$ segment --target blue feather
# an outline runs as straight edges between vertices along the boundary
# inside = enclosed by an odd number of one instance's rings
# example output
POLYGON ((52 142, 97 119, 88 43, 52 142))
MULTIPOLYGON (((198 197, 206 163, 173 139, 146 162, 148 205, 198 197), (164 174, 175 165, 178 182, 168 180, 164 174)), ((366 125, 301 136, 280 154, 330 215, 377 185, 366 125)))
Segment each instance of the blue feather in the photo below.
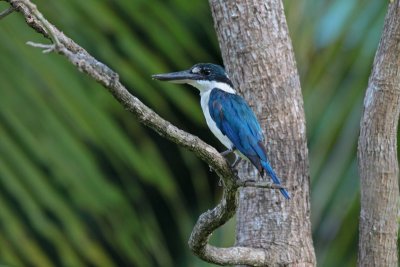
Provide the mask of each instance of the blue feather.
MULTIPOLYGON (((268 161, 261 161, 261 163, 263 167, 266 171, 267 173, 271 178, 275 184, 280 185, 281 183, 279 179, 276 175, 274 171, 270 165, 268 161)), ((287 191, 286 189, 282 188, 280 189, 279 189, 282 194, 286 199, 290 199, 290 195, 287 191)))
MULTIPOLYGON (((253 112, 242 97, 238 95, 229 93, 219 89, 215 88, 211 91, 208 105, 211 118, 214 120, 217 126, 224 135, 228 137, 236 149, 249 159, 262 175, 266 171, 276 185, 280 185, 281 184, 279 179, 268 162, 266 151, 264 145, 263 146, 264 138, 260 126, 253 112)), ((286 199, 290 198, 289 193, 284 189, 280 189, 281 192, 286 199)))

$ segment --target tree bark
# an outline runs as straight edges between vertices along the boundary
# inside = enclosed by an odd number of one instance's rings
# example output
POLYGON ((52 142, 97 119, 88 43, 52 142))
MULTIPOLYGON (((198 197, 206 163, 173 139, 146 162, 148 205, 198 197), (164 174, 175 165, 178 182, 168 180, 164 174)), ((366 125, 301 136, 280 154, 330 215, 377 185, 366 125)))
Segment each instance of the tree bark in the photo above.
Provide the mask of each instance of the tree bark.
POLYGON ((397 153, 397 127, 399 118, 400 102, 400 0, 389 3, 389 9, 386 16, 382 36, 375 57, 373 67, 364 101, 364 110, 361 122, 361 129, 358 150, 359 169, 361 181, 361 203, 358 266, 374 266, 391 267, 398 266, 397 244, 398 230, 398 223, 397 219, 399 211, 398 205, 399 197, 399 173, 397 153))
MULTIPOLYGON (((239 90, 255 111, 264 131, 267 150, 271 164, 292 196, 291 200, 285 201, 278 191, 274 191, 255 188, 246 188, 240 189, 238 200, 236 246, 263 248, 275 254, 268 266, 315 266, 316 260, 311 235, 309 188, 308 150, 306 142, 305 121, 300 83, 281 0, 256 0, 232 1, 210 0, 211 9, 225 65, 235 86, 239 90)), ((238 176, 259 179, 255 171, 248 163, 245 168, 241 168, 238 176)))

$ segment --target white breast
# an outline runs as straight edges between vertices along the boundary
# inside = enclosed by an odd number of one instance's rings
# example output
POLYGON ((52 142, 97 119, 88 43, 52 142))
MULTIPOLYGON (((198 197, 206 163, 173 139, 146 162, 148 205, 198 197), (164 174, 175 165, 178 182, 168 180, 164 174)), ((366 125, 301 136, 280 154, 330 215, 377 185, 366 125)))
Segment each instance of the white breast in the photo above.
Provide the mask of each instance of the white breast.
POLYGON ((211 90, 207 90, 200 93, 201 97, 201 106, 208 126, 211 131, 218 139, 221 143, 229 149, 233 149, 233 144, 229 139, 229 138, 222 133, 217 126, 215 122, 211 117, 209 110, 209 106, 208 106, 211 90))

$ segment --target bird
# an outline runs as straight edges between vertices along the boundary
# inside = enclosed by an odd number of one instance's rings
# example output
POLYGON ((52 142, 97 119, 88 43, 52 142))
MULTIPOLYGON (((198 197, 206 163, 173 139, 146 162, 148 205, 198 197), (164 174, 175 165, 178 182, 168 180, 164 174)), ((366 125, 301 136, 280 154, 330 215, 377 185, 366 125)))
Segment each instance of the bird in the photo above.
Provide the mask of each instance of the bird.
MULTIPOLYGON (((231 167, 235 168, 242 158, 249 160, 256 167, 262 178, 265 172, 269 175, 275 185, 281 185, 280 180, 271 166, 269 162, 264 144, 265 139, 259 123, 254 113, 244 99, 236 91, 229 77, 222 66, 210 63, 199 63, 186 70, 161 74, 152 75, 152 78, 161 81, 183 84, 188 84, 198 89, 200 93, 200 104, 205 117, 206 123, 216 138, 228 149, 220 154, 226 156, 231 153, 235 153, 235 160, 231 167)), ((285 188, 279 188, 280 192, 286 199, 290 199, 290 195, 285 188)))

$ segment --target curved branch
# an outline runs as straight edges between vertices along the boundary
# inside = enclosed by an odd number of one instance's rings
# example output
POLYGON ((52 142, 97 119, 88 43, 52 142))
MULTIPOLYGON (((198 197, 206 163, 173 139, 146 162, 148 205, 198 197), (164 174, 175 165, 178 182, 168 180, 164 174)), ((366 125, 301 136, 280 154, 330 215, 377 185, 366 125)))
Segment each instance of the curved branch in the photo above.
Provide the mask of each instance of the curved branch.
POLYGON ((361 125, 358 147, 358 158, 361 183, 361 203, 359 235, 358 266, 398 266, 398 249, 397 244, 399 227, 397 219, 399 208, 398 204, 399 196, 399 172, 397 152, 397 138, 400 107, 400 0, 391 1, 386 17, 382 36, 375 57, 372 71, 364 100, 364 110, 361 125))
MULTIPOLYGON (((265 266, 272 262, 277 262, 278 258, 276 257, 283 248, 278 245, 271 247, 267 250, 261 248, 239 247, 220 248, 208 244, 209 238, 214 230, 221 226, 233 216, 236 210, 236 192, 238 188, 243 183, 236 183, 229 186, 225 186, 221 201, 215 208, 204 213, 200 216, 193 230, 188 243, 192 251, 199 257, 204 260, 215 264, 224 265, 238 265, 261 266, 265 266)), ((260 185, 261 186, 274 189, 265 183, 260 185)), ((251 185, 257 187, 259 186, 255 183, 251 185)), ((289 262, 284 262, 284 264, 289 264, 289 262)))
POLYGON ((87 74, 105 87, 123 107, 135 115, 142 123, 155 131, 163 137, 193 152, 214 170, 222 180, 224 185, 223 196, 220 202, 215 208, 204 213, 199 218, 189 240, 189 246, 196 255, 207 261, 221 265, 240 264, 259 266, 271 262, 271 255, 277 254, 265 250, 245 247, 218 248, 208 244, 209 238, 214 230, 221 226, 233 216, 236 210, 236 193, 239 186, 277 189, 281 188, 267 183, 257 183, 253 181, 244 182, 239 180, 226 161, 215 149, 197 137, 178 128, 162 118, 129 92, 119 80, 118 74, 92 56, 86 51, 45 19, 34 4, 27 0, 5 0, 11 5, 11 9, 22 13, 28 25, 42 35, 52 41, 53 44, 40 44, 29 42, 27 44, 38 48, 42 48, 44 53, 55 52, 64 56, 81 71, 87 74))

